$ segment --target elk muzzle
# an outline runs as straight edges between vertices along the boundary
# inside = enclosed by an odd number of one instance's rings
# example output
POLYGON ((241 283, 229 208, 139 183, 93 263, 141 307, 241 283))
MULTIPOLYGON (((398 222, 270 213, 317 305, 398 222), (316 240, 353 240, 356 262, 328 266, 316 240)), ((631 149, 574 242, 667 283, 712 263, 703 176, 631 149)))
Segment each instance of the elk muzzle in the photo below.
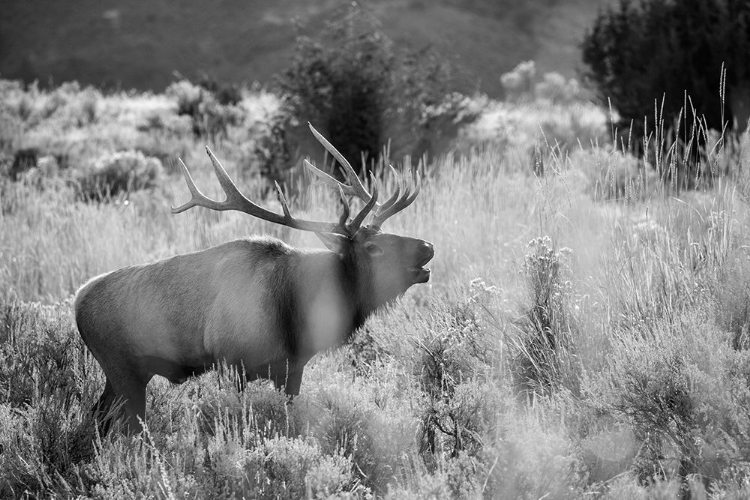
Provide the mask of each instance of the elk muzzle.
POLYGON ((412 273, 412 279, 415 284, 428 282, 430 277, 431 272, 429 268, 424 267, 434 256, 434 249, 432 244, 425 241, 421 241, 415 253, 415 265, 408 270, 412 273))

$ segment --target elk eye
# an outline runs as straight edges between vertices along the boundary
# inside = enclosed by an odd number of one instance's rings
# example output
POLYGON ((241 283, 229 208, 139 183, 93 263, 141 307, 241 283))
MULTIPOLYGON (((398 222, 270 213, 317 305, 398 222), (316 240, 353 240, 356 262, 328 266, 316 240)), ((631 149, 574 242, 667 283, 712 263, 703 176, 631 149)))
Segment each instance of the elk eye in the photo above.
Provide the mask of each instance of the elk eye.
POLYGON ((365 244, 365 248, 369 255, 375 257, 379 256, 383 254, 383 249, 376 244, 372 243, 365 244))

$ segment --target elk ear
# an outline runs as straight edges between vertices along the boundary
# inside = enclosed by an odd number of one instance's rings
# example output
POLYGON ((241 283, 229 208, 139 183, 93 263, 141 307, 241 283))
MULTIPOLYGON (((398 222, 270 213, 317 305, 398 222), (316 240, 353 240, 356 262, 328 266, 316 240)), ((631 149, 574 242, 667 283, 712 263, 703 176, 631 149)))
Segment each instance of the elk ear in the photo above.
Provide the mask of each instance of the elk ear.
POLYGON ((342 257, 345 254, 348 241, 348 238, 342 235, 333 233, 327 233, 315 232, 316 235, 329 250, 342 257))

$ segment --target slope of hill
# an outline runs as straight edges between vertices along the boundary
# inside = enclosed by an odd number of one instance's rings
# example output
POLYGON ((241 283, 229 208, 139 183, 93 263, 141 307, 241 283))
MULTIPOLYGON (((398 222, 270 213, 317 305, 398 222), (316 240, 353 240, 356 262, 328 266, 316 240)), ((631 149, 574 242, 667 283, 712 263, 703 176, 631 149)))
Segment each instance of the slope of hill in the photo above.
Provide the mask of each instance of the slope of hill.
MULTIPOLYGON (((198 0, 141 2, 134 0, 79 0, 74 4, 49 0, 12 0, 7 2, 0 17, 0 74, 5 78, 59 82, 73 80, 100 86, 160 90, 173 81, 176 71, 192 79, 204 72, 226 81, 269 83, 274 75, 288 66, 297 34, 314 35, 324 27, 325 21, 349 3, 343 0, 318 0, 303 2, 292 0, 223 0, 208 5, 198 0)), ((366 4, 381 21, 386 34, 398 43, 416 49, 431 46, 453 64, 456 89, 468 92, 479 89, 493 97, 502 94, 498 76, 523 60, 538 59, 542 71, 556 70, 572 76, 579 61, 577 43, 604 0, 539 0, 524 2, 501 0, 373 0, 366 4)))

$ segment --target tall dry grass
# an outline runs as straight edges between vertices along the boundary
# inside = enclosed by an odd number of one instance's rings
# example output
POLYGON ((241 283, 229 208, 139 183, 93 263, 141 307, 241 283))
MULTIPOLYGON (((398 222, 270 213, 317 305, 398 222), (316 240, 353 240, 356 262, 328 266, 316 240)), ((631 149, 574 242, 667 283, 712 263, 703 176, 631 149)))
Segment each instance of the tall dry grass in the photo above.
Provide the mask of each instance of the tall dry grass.
MULTIPOLYGON (((440 157, 427 165, 422 192, 413 206, 387 222, 386 231, 429 239, 436 249, 431 283, 411 289, 398 303, 372 317, 350 344, 315 357, 306 370, 301 395, 291 405, 267 383, 252 384, 242 393, 218 370, 175 387, 160 378, 149 385, 145 434, 131 439, 116 432, 98 439, 88 413, 103 387, 103 374, 75 332, 69 302, 79 284, 102 272, 202 248, 245 235, 267 233, 299 246, 318 246, 315 236, 269 225, 241 214, 195 211, 173 216, 168 209, 188 197, 180 177, 167 176, 159 188, 110 203, 85 204, 62 182, 4 184, 0 226, 0 498, 37 497, 295 498, 302 497, 477 498, 672 498, 690 493, 718 498, 742 498, 750 493, 750 360, 747 349, 750 326, 747 212, 740 175, 721 177, 701 190, 674 192, 655 186, 616 201, 604 195, 602 170, 632 169, 632 160, 612 146, 544 156, 545 176, 534 175, 534 154, 503 142, 470 148, 469 154, 440 157)), ((294 213, 316 219, 335 218, 335 197, 322 186, 313 186, 294 205, 294 213)), ((216 197, 220 194, 201 146, 190 142, 182 154, 201 190, 216 197)), ((237 179, 240 167, 230 141, 212 148, 237 179)), ((261 186, 246 180, 241 189, 259 199, 261 186)), ((262 201, 278 210, 275 200, 262 201)))

